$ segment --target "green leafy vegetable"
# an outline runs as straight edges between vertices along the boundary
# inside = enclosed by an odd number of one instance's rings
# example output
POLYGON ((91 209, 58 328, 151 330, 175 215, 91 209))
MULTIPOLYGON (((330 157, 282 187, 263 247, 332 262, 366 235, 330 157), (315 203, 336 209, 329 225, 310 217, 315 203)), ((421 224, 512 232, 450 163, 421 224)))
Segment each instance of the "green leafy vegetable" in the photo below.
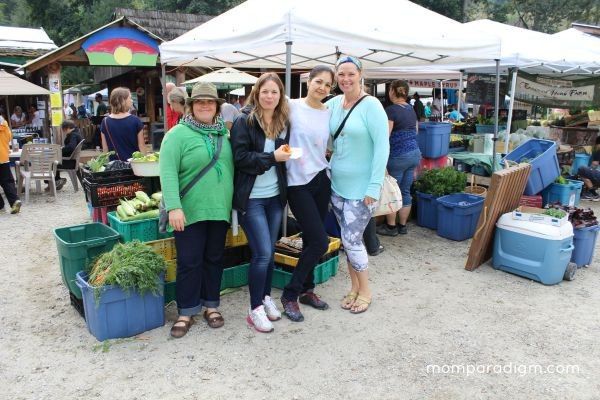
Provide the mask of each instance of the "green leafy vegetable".
POLYGON ((562 175, 557 178, 556 178, 554 182, 558 184, 562 184, 564 185, 569 183, 567 181, 562 175))
POLYGON ((453 193, 463 192, 467 183, 467 178, 464 172, 457 171, 450 167, 428 170, 427 170, 419 176, 415 183, 416 190, 422 193, 430 194, 438 197, 453 193))
POLYGON ((101 154, 99 156, 88 161, 86 164, 92 172, 102 172, 110 160, 109 159, 111 155, 115 154, 114 150, 109 152, 101 154))
POLYGON ((565 211, 559 210, 552 208, 551 208, 544 211, 544 214, 550 216, 554 218, 560 219, 566 216, 567 214, 565 211))

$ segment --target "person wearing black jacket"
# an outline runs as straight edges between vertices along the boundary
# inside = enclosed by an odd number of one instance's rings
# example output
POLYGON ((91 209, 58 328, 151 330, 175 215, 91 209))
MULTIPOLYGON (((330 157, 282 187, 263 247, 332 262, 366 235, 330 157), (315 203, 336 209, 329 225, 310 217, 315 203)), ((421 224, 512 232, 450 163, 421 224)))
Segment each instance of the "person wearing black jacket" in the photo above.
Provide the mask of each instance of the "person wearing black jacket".
POLYGON ((257 81, 250 95, 250 107, 246 107, 234 122, 231 131, 231 141, 235 165, 233 207, 238 212, 241 225, 247 237, 252 253, 249 274, 250 307, 246 321, 260 332, 273 332, 272 322, 281 318, 281 314, 271 297, 271 281, 274 264, 274 245, 277 240, 287 196, 286 189, 287 185, 285 165, 291 154, 285 145, 289 111, 281 80, 275 73, 265 73, 257 81))
MULTIPOLYGON (((62 148, 62 157, 70 157, 77 146, 83 139, 79 130, 73 122, 69 120, 65 120, 61 125, 61 129, 64 136, 65 134, 64 145, 62 148)), ((57 171, 55 176, 56 186, 56 190, 60 190, 65 184, 67 180, 60 177, 60 171, 57 171)), ((75 169, 76 160, 63 160, 61 166, 62 169, 75 169)))

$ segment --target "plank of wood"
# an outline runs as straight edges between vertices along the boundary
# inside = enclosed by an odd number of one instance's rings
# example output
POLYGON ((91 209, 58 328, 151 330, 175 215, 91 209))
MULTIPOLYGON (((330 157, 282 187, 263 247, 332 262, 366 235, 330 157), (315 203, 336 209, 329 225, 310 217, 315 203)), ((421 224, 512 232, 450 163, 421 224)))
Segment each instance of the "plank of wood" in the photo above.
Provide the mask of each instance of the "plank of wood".
POLYGON ((523 164, 512 167, 493 173, 490 185, 469 251, 465 269, 472 271, 491 258, 493 250, 493 241, 495 229, 495 225, 500 216, 517 208, 519 205, 520 198, 524 191, 529 175, 531 167, 529 164, 523 164))

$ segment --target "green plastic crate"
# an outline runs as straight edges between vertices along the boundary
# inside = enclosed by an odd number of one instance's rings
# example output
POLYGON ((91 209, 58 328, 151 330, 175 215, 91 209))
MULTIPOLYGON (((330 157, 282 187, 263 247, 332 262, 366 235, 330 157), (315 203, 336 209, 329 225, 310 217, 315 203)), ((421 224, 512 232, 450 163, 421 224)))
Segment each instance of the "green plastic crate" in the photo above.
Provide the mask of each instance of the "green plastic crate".
POLYGON ((81 225, 58 228, 54 230, 54 234, 56 242, 59 259, 62 278, 63 282, 68 288, 78 299, 82 299, 82 294, 80 289, 76 284, 76 274, 82 270, 86 270, 89 263, 95 258, 101 254, 110 251, 119 242, 120 234, 110 227, 101 223, 89 223, 81 225))
POLYGON ((167 237, 166 234, 160 235, 158 229, 158 218, 152 218, 134 221, 124 222, 120 220, 116 215, 116 212, 112 211, 107 214, 110 226, 120 234, 124 242, 129 242, 134 240, 138 240, 142 242, 152 241, 167 237))
MULTIPOLYGON (((316 266, 314 272, 314 284, 320 284, 325 282, 337 274, 337 272, 339 261, 339 256, 335 256, 324 262, 316 266)), ((292 273, 284 271, 284 270, 276 266, 273 272, 272 282, 272 286, 276 288, 283 289, 288 284, 292 277, 292 273)))
MULTIPOLYGON (((248 273, 250 264, 242 264, 234 267, 226 268, 223 271, 222 280, 220 289, 240 287, 248 284, 248 273)), ((165 283, 164 289, 165 305, 172 301, 176 301, 176 281, 165 283)))

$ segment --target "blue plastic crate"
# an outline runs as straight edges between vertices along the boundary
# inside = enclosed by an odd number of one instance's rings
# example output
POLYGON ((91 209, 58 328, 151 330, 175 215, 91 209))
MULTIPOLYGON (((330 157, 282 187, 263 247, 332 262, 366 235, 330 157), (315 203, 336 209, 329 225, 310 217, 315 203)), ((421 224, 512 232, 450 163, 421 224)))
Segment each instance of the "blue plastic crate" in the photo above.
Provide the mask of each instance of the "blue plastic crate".
POLYGON ((573 206, 578 207, 583 186, 583 182, 575 180, 571 180, 567 179, 567 184, 552 183, 547 188, 542 191, 542 195, 543 205, 545 206, 550 203, 557 202, 563 205, 573 206))
POLYGON ((596 225, 594 226, 574 229, 574 234, 573 243, 575 247, 571 256, 571 261, 575 263, 580 267, 587 265, 591 265, 594 253, 597 237, 600 230, 600 226, 596 225))
POLYGON ((419 131, 417 137, 418 144, 423 158, 438 158, 448 154, 449 150, 450 135, 452 126, 450 123, 430 122, 419 122, 419 131))
MULTIPOLYGON (((84 271, 77 273, 77 284, 82 291, 86 322, 89 331, 100 341, 110 339, 130 337, 164 325, 165 321, 164 302, 164 294, 154 295, 148 292, 141 296, 135 291, 126 292, 117 286, 104 286, 98 302, 96 302, 93 287, 87 283, 87 276, 84 271)), ((162 289, 164 283, 164 273, 160 283, 162 289)))
POLYGON ((577 153, 572 163, 571 170, 571 175, 575 175, 578 174, 579 167, 584 166, 588 166, 590 162, 591 156, 586 154, 581 153, 577 153))
POLYGON ((556 143, 548 140, 535 139, 531 139, 519 146, 504 157, 501 162, 504 166, 504 160, 509 160, 519 163, 523 161, 528 161, 531 165, 531 171, 524 192, 525 195, 535 195, 539 193, 553 182, 560 174, 560 169, 557 157, 556 148, 556 143))
POLYGON ((430 194, 421 193, 421 192, 416 191, 417 199, 417 225, 432 229, 436 229, 438 221, 437 213, 438 215, 436 197, 430 194))
POLYGON ((452 240, 461 241, 470 238, 474 235, 481 211, 483 207, 484 197, 464 193, 450 194, 452 195, 443 196, 437 199, 437 232, 439 236, 452 240))

